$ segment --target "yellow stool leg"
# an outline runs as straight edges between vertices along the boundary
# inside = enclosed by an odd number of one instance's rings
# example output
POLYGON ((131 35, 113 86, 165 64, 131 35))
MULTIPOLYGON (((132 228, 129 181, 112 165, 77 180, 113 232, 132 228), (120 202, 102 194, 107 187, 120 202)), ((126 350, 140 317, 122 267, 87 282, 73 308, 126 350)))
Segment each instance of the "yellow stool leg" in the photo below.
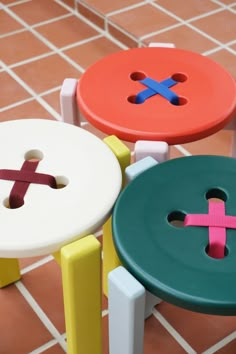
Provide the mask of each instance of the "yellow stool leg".
MULTIPOLYGON (((106 296, 108 296, 108 273, 114 269, 121 264, 113 244, 112 235, 111 219, 110 217, 103 227, 103 291, 106 296)), ((122 187, 125 183, 125 171, 126 167, 130 165, 131 155, 130 151, 117 137, 113 136, 109 136, 104 139, 104 141, 109 147, 113 152, 117 158, 121 168, 122 174, 122 187)))
POLYGON ((63 247, 61 250, 61 261, 65 317, 67 338, 68 354, 102 354, 101 311, 102 313, 101 300, 101 246, 99 242, 92 234, 88 236, 63 247))
POLYGON ((14 259, 0 258, 0 288, 4 287, 19 280, 21 276, 19 266, 18 259, 14 259))

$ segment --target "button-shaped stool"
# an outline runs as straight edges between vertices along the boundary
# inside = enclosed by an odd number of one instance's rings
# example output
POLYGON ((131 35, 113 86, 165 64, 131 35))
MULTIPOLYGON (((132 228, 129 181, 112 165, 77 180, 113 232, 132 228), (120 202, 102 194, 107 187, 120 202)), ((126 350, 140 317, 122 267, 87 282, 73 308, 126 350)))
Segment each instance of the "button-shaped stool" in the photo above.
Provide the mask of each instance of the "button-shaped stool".
POLYGON ((236 315, 236 287, 235 283, 236 271, 235 267, 236 255, 236 191, 235 187, 236 171, 236 160, 232 158, 212 156, 195 156, 173 159, 150 168, 135 178, 123 191, 117 201, 113 215, 113 238, 116 250, 123 266, 116 269, 109 274, 110 350, 110 354, 121 352, 125 354, 143 354, 142 341, 146 291, 177 306, 198 312, 221 315, 236 315), (119 351, 116 349, 119 342, 119 351))
POLYGON ((181 49, 169 48, 153 48, 138 48, 117 52, 101 59, 87 69, 79 81, 77 87, 77 100, 79 109, 86 119, 95 127, 108 134, 113 134, 123 140, 133 142, 140 140, 163 141, 170 145, 190 142, 201 139, 215 133, 226 125, 236 112, 236 87, 234 78, 222 67, 212 60, 199 54, 181 49))
MULTIPOLYGON (((222 129, 232 122, 231 126, 235 131, 236 105, 236 86, 234 78, 221 66, 212 60, 197 53, 180 49, 151 47, 152 48, 138 48, 120 51, 103 58, 88 68, 78 82, 72 79, 65 80, 63 87, 62 112, 65 121, 79 125, 81 115, 96 128, 107 134, 113 134, 120 139, 135 143, 135 161, 147 156, 154 157, 159 163, 168 159, 169 151, 169 145, 181 144, 202 139, 222 129), (78 106, 79 113, 76 109, 76 99, 78 106)), ((108 240, 111 245, 110 237, 105 232, 104 244, 105 248, 108 240)), ((233 156, 236 156, 236 138, 233 140, 233 156)), ((106 265, 106 251, 103 258, 106 265)), ((109 247, 110 252, 115 252, 109 247)), ((104 278, 104 286, 106 282, 104 278)))
POLYGON ((32 119, 6 122, 0 124, 0 142, 1 148, 0 165, 0 235, 0 286, 3 287, 19 279, 20 275, 16 258, 43 255, 56 252, 57 258, 61 264, 67 337, 68 353, 73 354, 101 354, 101 292, 100 269, 101 265, 100 244, 92 234, 106 221, 110 214, 121 187, 121 173, 118 161, 107 145, 95 136, 85 130, 68 124, 46 120, 32 119))

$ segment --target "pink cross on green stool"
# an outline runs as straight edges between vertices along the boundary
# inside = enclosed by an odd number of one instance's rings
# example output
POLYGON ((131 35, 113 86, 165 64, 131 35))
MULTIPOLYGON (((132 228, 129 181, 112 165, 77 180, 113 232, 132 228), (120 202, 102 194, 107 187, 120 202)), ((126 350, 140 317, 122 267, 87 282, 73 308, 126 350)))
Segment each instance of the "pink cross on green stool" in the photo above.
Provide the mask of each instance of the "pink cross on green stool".
POLYGON ((235 227, 236 205, 236 160, 232 158, 213 156, 196 156, 175 159, 157 165, 144 172, 128 185, 121 194, 114 209, 113 220, 113 236, 115 247, 124 266, 149 292, 168 302, 187 309, 198 312, 222 315, 236 315, 236 231, 235 227), (224 245, 223 254, 219 257, 214 248, 220 237, 224 237, 220 247, 224 245), (213 198, 221 199, 217 205, 213 198))

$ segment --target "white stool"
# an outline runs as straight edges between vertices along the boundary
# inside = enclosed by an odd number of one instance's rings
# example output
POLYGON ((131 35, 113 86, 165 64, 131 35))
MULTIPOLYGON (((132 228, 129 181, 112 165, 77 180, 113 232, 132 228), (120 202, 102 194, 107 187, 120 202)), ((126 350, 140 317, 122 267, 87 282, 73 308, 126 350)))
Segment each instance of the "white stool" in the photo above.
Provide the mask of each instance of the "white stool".
MULTIPOLYGON (((72 125, 53 121, 36 119, 5 122, 0 124, 0 145, 1 149, 0 164, 0 258, 0 288, 20 279, 19 268, 16 258, 37 256, 60 251, 57 255, 57 259, 61 262, 67 337, 68 353, 79 354, 101 354, 101 292, 100 269, 101 255, 100 244, 93 235, 87 236, 103 224, 109 216, 120 190, 122 181, 119 163, 110 149, 100 139, 88 132, 72 125), (10 207, 9 196, 18 192, 18 186, 27 185, 23 200, 19 207, 10 207), (50 175, 55 184, 54 188, 41 183, 49 178, 44 175, 50 175), (39 161, 35 171, 35 159, 39 161), (32 172, 28 173, 29 165, 32 172)), ((17 199, 17 194, 13 198, 17 199)))

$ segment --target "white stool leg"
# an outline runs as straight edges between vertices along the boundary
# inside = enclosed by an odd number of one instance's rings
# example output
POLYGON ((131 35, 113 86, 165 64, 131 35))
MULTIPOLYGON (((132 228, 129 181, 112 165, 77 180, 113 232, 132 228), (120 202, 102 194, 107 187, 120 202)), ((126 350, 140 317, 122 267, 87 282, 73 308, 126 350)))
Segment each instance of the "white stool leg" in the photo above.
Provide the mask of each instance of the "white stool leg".
POLYGON ((126 269, 120 266, 108 274, 108 297, 109 301, 108 305, 109 313, 109 340, 110 354, 143 354, 144 321, 145 307, 145 289, 126 269))
POLYGON ((135 155, 135 161, 138 161, 148 156, 152 157, 154 159, 160 163, 165 161, 169 159, 169 147, 167 143, 166 142, 158 141, 144 141, 140 140, 135 143, 135 149, 134 147, 135 155))
POLYGON ((155 47, 170 48, 174 48, 176 47, 174 43, 168 43, 156 42, 153 42, 149 43, 148 47, 155 47))
POLYGON ((145 319, 152 315, 153 309, 156 305, 162 302, 162 300, 154 295, 148 291, 146 289, 146 293, 145 310, 145 319))
POLYGON ((77 79, 68 78, 66 79, 65 79, 62 85, 60 93, 60 99, 61 113, 62 119, 64 122, 78 126, 80 126, 80 119, 76 101, 76 92, 78 81, 77 79))

